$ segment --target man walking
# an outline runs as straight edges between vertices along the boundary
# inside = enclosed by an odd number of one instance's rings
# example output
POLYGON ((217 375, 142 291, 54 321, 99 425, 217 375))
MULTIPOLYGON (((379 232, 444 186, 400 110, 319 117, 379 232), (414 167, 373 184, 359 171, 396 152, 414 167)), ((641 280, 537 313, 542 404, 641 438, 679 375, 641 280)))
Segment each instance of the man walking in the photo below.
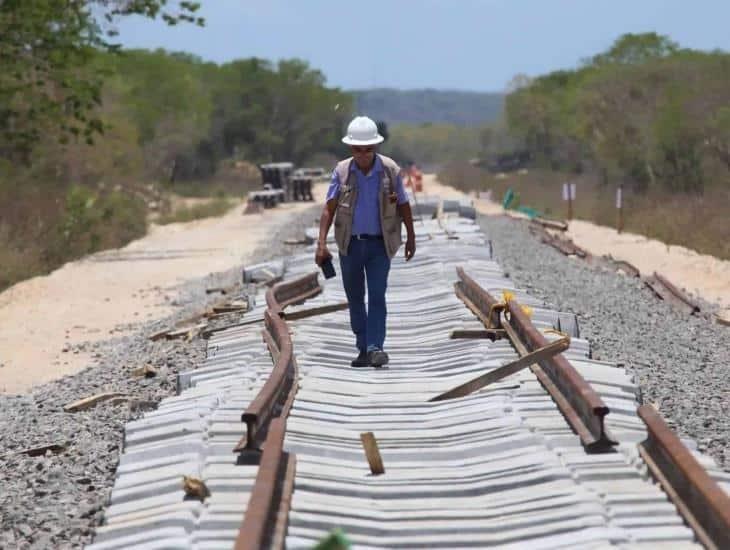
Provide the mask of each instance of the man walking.
POLYGON ((391 260, 402 243, 401 224, 405 223, 407 234, 405 249, 406 262, 415 254, 415 235, 411 210, 397 164, 391 159, 375 152, 375 146, 383 141, 374 121, 367 117, 356 117, 349 125, 342 142, 350 146, 352 157, 339 162, 334 171, 320 220, 319 238, 315 258, 316 263, 321 266, 331 255, 326 245, 326 237, 333 221, 335 225, 335 238, 338 248, 343 284, 348 301, 351 326, 359 353, 351 363, 352 367, 383 366, 389 362, 388 354, 383 350, 386 324, 386 306, 385 295, 391 260), (365 285, 367 281, 368 310, 365 306, 365 285))

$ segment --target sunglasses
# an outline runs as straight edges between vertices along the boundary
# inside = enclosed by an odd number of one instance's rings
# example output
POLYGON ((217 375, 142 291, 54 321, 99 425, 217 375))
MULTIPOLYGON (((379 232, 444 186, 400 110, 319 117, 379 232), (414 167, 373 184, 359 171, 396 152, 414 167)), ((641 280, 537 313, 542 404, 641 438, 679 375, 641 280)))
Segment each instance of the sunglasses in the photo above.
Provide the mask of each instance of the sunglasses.
POLYGON ((361 146, 351 146, 351 148, 353 152, 358 154, 365 153, 371 153, 376 149, 372 146, 367 146, 365 147, 361 146))

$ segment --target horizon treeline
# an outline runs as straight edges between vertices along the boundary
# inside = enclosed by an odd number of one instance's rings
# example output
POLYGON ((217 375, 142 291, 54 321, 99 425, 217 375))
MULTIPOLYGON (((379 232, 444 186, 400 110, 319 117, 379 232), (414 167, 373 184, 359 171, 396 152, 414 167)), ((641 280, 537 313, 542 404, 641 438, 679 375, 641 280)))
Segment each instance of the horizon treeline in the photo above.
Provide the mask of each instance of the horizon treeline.
MULTIPOLYGON (((118 53, 97 51, 88 54, 86 64, 74 71, 86 71, 81 84, 99 78, 98 99, 79 106, 79 113, 67 113, 67 102, 52 106, 52 97, 17 93, 9 104, 17 107, 14 116, 0 119, 0 290, 29 276, 47 272, 69 260, 100 250, 120 246, 146 233, 148 212, 159 204, 161 188, 206 196, 223 189, 240 197, 258 176, 249 164, 284 159, 302 163, 318 155, 339 152, 341 133, 352 111, 352 98, 338 89, 327 87, 324 75, 299 59, 283 60, 275 64, 258 58, 242 59, 220 65, 206 63, 191 55, 158 51, 129 50, 118 53), (246 161, 244 171, 234 169, 239 161, 246 161)), ((0 94, 8 97, 9 86, 0 77, 0 94)))
POLYGON ((636 192, 643 192, 653 188, 665 191, 700 194, 709 186, 728 186, 730 182, 730 54, 720 51, 707 52, 684 49, 667 37, 652 33, 623 35, 605 52, 587 60, 578 69, 556 71, 532 80, 523 79, 521 85, 506 97, 506 130, 519 146, 529 151, 536 165, 566 172, 597 172, 604 182, 623 183, 636 192))
MULTIPOLYGON (((146 180, 165 181, 170 178, 199 180, 212 176, 221 160, 244 159, 253 162, 263 162, 285 158, 300 164, 319 152, 334 151, 352 110, 352 97, 341 90, 327 87, 324 75, 299 59, 282 60, 275 64, 260 58, 241 59, 218 65, 189 54, 163 51, 127 50, 119 53, 96 52, 87 62, 89 74, 103 77, 98 105, 89 104, 84 119, 95 118, 98 131, 82 135, 76 130, 77 140, 65 134, 64 124, 47 124, 34 142, 14 145, 9 138, 0 147, 0 161, 21 171, 47 164, 61 179, 90 180, 118 175, 140 177, 146 180), (114 149, 114 158, 94 171, 84 155, 100 156, 111 145, 114 149), (83 158, 78 164, 72 161, 78 156, 83 158)), ((22 120, 14 120, 14 134, 26 123, 38 126, 36 112, 22 120)))

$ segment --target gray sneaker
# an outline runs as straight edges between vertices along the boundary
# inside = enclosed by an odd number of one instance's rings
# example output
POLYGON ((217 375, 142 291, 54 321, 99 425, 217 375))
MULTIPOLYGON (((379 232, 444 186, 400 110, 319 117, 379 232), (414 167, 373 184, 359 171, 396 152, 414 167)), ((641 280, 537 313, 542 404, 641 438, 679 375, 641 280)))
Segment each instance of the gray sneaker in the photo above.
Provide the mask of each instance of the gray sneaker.
POLYGON ((369 352, 368 353, 368 359, 371 366, 376 367, 381 367, 389 363, 389 358, 387 353, 381 350, 374 350, 369 352))

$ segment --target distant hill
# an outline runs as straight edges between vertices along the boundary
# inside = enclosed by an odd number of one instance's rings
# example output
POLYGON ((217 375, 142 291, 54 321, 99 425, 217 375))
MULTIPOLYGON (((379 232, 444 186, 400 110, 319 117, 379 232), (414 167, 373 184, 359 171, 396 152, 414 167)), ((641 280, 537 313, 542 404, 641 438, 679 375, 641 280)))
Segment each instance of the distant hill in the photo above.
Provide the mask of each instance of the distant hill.
POLYGON ((417 90, 372 89, 350 91, 355 97, 355 104, 358 114, 364 114, 374 119, 386 121, 389 125, 402 124, 444 123, 465 126, 475 126, 496 121, 503 107, 504 95, 500 93, 456 91, 446 91, 429 89, 417 90))

